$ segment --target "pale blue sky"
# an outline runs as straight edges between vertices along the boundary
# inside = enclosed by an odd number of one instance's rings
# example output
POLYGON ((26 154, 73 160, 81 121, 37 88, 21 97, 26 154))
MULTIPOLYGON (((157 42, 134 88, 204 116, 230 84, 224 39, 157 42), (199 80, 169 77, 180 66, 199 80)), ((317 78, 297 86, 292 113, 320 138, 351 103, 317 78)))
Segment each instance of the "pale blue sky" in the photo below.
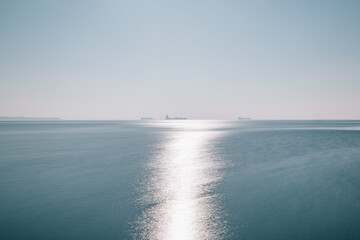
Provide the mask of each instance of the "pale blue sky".
POLYGON ((257 119, 360 119, 360 1, 201 1, 10 1, 0 0, 0 116, 18 116, 57 117, 68 119, 136 119, 144 115, 161 119, 167 114, 171 116, 185 116, 192 119, 234 119, 238 116, 247 116, 257 119))

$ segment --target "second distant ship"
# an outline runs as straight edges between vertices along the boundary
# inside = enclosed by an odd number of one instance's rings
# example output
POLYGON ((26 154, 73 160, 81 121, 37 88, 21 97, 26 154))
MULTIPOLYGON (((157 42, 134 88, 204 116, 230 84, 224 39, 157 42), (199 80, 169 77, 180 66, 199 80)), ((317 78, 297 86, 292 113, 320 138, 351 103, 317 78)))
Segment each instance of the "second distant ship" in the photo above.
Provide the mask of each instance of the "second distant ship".
POLYGON ((185 120, 188 118, 182 117, 178 117, 170 118, 167 114, 165 118, 167 120, 185 120))

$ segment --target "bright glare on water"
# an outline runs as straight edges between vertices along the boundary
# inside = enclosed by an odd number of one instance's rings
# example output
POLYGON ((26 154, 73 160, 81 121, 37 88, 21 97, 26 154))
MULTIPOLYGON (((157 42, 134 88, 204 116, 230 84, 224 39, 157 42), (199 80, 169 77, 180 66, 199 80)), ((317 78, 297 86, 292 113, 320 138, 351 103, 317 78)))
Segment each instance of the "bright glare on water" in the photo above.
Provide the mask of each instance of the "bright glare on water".
POLYGON ((46 122, 0 122, 0 239, 169 239, 268 239, 272 240, 287 239, 360 239, 360 121, 168 121, 68 121, 46 122))
POLYGON ((222 177, 220 171, 223 163, 217 153, 213 141, 223 133, 210 130, 215 126, 211 123, 197 122, 178 122, 173 125, 174 128, 165 133, 164 139, 160 142, 156 152, 154 152, 148 165, 149 170, 149 175, 144 187, 145 189, 143 199, 144 203, 150 205, 140 218, 139 223, 140 236, 145 239, 219 239, 224 233, 224 226, 221 218, 218 195, 214 194, 214 189, 222 177))

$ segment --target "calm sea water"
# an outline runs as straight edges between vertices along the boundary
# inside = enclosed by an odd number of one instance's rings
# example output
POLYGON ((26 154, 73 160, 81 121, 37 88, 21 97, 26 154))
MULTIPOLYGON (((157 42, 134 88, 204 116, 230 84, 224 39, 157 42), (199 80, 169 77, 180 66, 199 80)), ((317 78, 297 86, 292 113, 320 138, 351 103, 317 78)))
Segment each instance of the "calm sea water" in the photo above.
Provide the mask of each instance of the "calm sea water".
POLYGON ((0 122, 0 239, 277 239, 360 239, 360 121, 129 121, 60 121, 56 122, 0 122))

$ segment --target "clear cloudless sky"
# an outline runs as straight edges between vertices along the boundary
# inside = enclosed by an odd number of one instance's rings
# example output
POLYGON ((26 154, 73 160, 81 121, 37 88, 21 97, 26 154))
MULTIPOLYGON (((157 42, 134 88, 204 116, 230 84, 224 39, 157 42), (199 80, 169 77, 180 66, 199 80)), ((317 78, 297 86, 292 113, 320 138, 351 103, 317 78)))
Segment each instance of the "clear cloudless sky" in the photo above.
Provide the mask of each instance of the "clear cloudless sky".
POLYGON ((218 0, 194 1, 137 1, 92 1, 64 0, 60 1, 42 0, 24 1, 0 0, 0 116, 57 117, 68 119, 137 119, 144 116, 162 120, 165 115, 187 117, 191 119, 236 119, 238 115, 256 119, 360 119, 360 1, 340 0, 259 1, 255 0, 243 1, 218 0))

